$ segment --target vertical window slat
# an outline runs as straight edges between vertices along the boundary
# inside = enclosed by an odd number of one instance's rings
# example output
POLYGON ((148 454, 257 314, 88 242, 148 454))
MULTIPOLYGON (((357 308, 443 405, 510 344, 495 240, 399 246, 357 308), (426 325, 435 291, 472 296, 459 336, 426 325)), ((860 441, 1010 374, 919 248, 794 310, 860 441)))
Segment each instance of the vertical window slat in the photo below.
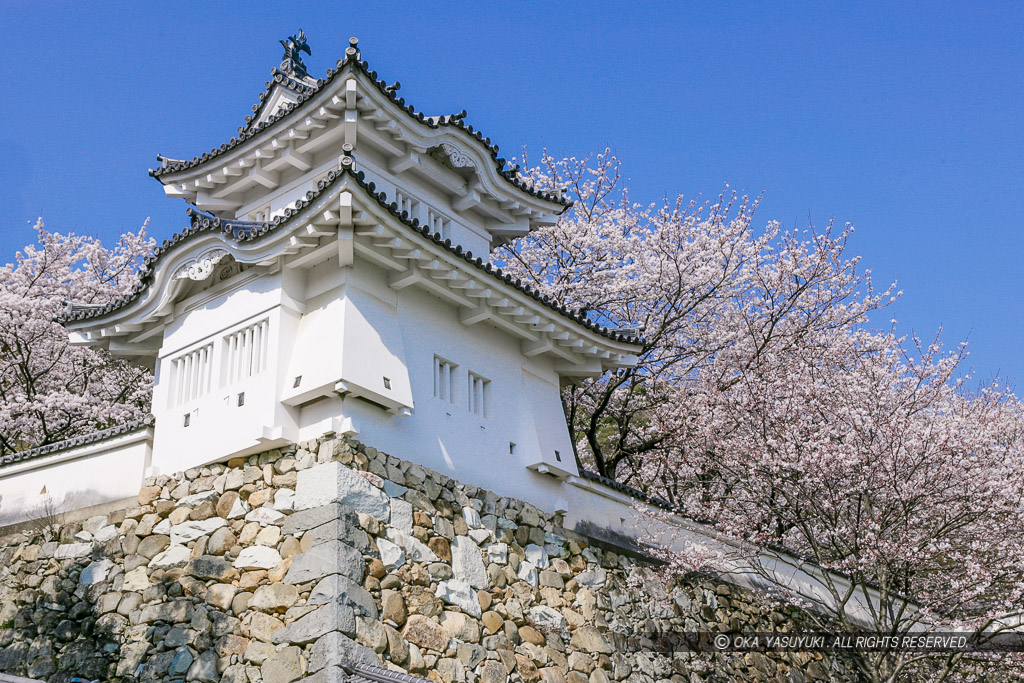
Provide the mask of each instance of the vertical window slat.
POLYGON ((201 397, 207 393, 210 389, 211 360, 212 344, 207 345, 184 354, 173 360, 171 374, 173 381, 171 389, 170 404, 173 408, 201 397))

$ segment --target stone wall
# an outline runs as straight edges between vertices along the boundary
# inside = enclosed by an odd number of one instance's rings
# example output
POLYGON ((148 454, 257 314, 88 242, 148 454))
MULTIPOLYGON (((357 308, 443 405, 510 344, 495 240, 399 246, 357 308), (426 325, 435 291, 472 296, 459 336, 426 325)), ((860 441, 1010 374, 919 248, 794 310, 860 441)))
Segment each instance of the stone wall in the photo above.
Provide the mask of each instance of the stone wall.
POLYGON ((56 681, 78 678, 110 680, 289 683, 305 676, 316 681, 342 680, 345 665, 369 662, 442 682, 606 683, 612 681, 852 680, 840 662, 805 653, 737 654, 674 651, 663 647, 665 634, 682 632, 799 629, 799 616, 791 610, 765 610, 735 587, 703 577, 684 580, 657 599, 628 588, 627 578, 637 572, 653 581, 641 559, 561 528, 559 517, 432 472, 348 440, 327 438, 149 481, 133 507, 74 523, 38 524, 0 540, 0 672, 56 681))

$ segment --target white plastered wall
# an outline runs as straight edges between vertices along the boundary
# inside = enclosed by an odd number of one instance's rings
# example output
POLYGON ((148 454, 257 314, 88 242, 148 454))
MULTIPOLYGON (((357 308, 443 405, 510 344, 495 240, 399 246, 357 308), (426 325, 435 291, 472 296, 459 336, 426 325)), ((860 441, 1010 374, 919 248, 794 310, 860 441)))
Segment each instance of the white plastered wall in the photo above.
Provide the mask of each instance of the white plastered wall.
MULTIPOLYGON (((331 430, 353 430, 362 441, 402 459, 413 461, 459 480, 527 500, 549 511, 565 507, 558 479, 526 469, 540 458, 542 449, 559 452, 568 471, 577 472, 560 402, 558 378, 549 359, 524 357, 519 340, 484 323, 468 326, 460 324, 455 307, 414 286, 396 292, 387 286, 384 272, 358 258, 345 283, 345 296, 357 311, 372 311, 374 334, 366 336, 367 344, 360 366, 369 382, 386 373, 401 353, 407 371, 413 409, 411 416, 402 417, 358 397, 331 397, 302 406, 300 438, 312 438, 331 430), (453 364, 453 401, 435 397, 434 370, 435 355, 453 364), (467 398, 470 371, 488 381, 484 416, 471 412, 467 398), (380 350, 376 357, 367 352, 375 348, 380 350), (394 314, 386 315, 393 300, 394 314)), ((312 355, 306 346, 303 355, 312 355)))
POLYGON ((132 497, 138 494, 144 475, 144 471, 150 462, 152 430, 148 428, 99 442, 71 448, 0 468, 0 527, 23 522, 49 512, 57 513, 132 497))
POLYGON ((297 426, 290 410, 278 400, 284 372, 281 361, 284 350, 292 347, 299 316, 289 292, 288 273, 265 273, 239 287, 176 311, 177 316, 165 333, 158 363, 159 367, 153 401, 156 429, 152 474, 180 471, 231 455, 251 453, 283 443, 294 434, 297 426), (186 398, 181 398, 176 365, 184 357, 201 349, 209 349, 204 388, 186 398))

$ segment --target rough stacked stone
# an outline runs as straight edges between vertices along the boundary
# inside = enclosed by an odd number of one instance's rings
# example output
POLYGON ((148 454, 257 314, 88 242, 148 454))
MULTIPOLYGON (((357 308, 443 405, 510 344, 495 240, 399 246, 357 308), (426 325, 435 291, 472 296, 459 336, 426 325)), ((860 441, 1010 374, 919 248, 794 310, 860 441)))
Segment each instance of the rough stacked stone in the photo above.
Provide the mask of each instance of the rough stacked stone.
POLYGON ((626 581, 645 571, 639 560, 561 528, 561 519, 523 502, 469 486, 349 440, 325 438, 147 481, 132 508, 47 529, 29 529, 0 539, 0 672, 52 680, 97 679, 290 683, 301 678, 325 683, 344 680, 344 666, 357 662, 377 664, 437 681, 462 683, 747 680, 811 681, 849 678, 839 662, 801 653, 716 654, 658 651, 659 637, 679 632, 754 630, 800 626, 796 612, 761 609, 737 588, 703 579, 678 584, 656 601, 630 590, 626 581))

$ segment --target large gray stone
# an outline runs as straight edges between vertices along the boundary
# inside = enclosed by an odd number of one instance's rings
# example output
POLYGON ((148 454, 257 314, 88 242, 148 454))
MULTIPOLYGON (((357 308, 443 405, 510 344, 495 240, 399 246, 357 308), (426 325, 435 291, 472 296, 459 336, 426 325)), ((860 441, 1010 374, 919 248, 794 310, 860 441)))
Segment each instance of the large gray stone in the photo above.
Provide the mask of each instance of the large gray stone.
POLYGON ((348 506, 357 512, 365 513, 385 522, 389 521, 390 513, 388 496, 380 489, 372 485, 355 471, 337 462, 328 462, 299 472, 297 476, 295 503, 296 510, 303 510, 335 502, 339 502, 348 506))
POLYGON ((215 490, 210 490, 186 496, 178 501, 178 506, 192 508, 197 507, 206 502, 215 501, 218 499, 220 494, 215 490))
POLYGON ((352 639, 338 632, 331 632, 318 639, 311 648, 308 669, 310 673, 325 670, 333 667, 350 666, 357 663, 380 666, 380 662, 375 654, 368 648, 357 643, 352 639))
POLYGON ((503 565, 507 563, 508 559, 508 545, 502 542, 500 543, 493 543, 487 546, 486 549, 489 563, 494 563, 503 565))
POLYGON ((426 545, 411 535, 393 528, 387 528, 387 539, 392 542, 400 546, 404 551, 407 558, 415 562, 437 562, 440 558, 426 545))
POLYGON ((599 587, 605 584, 607 580, 607 573, 605 569, 601 568, 596 568, 582 572, 575 577, 578 584, 583 586, 592 587, 599 587))
POLYGON ((519 578, 532 586, 537 587, 538 583, 538 574, 536 566, 531 562, 525 560, 521 562, 517 571, 517 575, 519 578))
POLYGON ((319 579, 332 574, 340 574, 358 583, 362 583, 365 567, 363 559, 359 551, 337 540, 332 540, 312 547, 307 551, 292 558, 292 563, 284 579, 286 583, 298 584, 319 579))
POLYGON ((283 560, 277 550, 273 548, 262 546, 251 546, 242 550, 234 562, 234 566, 240 569, 269 569, 274 567, 283 560))
POLYGON ((611 642, 606 635, 597 630, 596 628, 590 625, 584 625, 574 631, 570 640, 572 647, 594 654, 611 654, 615 651, 611 642))
POLYGON ((378 612, 375 601, 368 591, 361 585, 344 576, 333 574, 319 581, 312 590, 306 602, 310 605, 337 602, 348 605, 361 615, 376 619, 378 612))
POLYGON ((270 611, 289 608, 297 602, 299 595, 296 586, 283 583, 274 583, 258 587, 249 603, 250 608, 266 611, 270 611))
POLYGON ((378 538, 376 542, 380 555, 381 561, 385 568, 398 568, 405 564, 406 558, 404 550, 398 545, 386 539, 378 538))
POLYGON ((170 541, 172 545, 183 544, 208 534, 227 524, 225 519, 218 517, 212 517, 205 520, 197 521, 190 521, 180 524, 172 526, 170 530, 170 541))
POLYGON ((287 647, 266 660, 262 665, 260 672, 263 683, 290 683, 302 677, 301 648, 293 647, 287 647))
POLYGON ((467 582, 457 579, 439 582, 434 596, 458 607, 468 614, 479 618, 482 612, 476 593, 467 582))
POLYGON ((194 659, 193 655, 189 648, 184 646, 177 649, 174 655, 169 668, 167 672, 170 677, 175 678, 184 678, 192 664, 194 659))
POLYGON ((365 531, 357 525, 352 525, 347 520, 337 519, 310 530, 309 532, 312 545, 316 545, 332 540, 339 540, 362 552, 368 553, 371 547, 369 537, 365 531))
POLYGON ((185 598, 179 598, 168 602, 146 605, 143 609, 139 619, 139 623, 149 623, 155 621, 162 621, 168 623, 178 623, 190 621, 193 615, 193 609, 191 599, 185 598))
POLYGON ((288 535, 299 536, 305 532, 333 521, 339 520, 348 525, 358 528, 359 522, 357 513, 346 505, 336 502, 295 512, 287 517, 282 526, 282 533, 288 535))
POLYGON ((280 525, 286 516, 281 512, 271 508, 265 507, 260 507, 247 513, 244 518, 246 522, 257 522, 262 527, 270 525, 280 525))
POLYGON ((108 559, 105 558, 91 563, 81 572, 79 579, 82 584, 87 585, 91 585, 105 580, 108 574, 115 565, 108 559))
POLYGON ((402 499, 392 497, 390 501, 391 516, 390 521, 391 526, 407 534, 411 534, 413 529, 413 508, 410 503, 402 499))
POLYGON ((183 565, 187 563, 191 556, 191 552, 186 546, 180 545, 173 545, 166 550, 158 554, 149 562, 148 566, 152 568, 161 569, 167 569, 183 565))
POLYGON ((456 579, 464 582, 475 588, 488 589, 488 582, 486 570, 483 563, 481 549, 467 536, 457 536, 451 541, 452 567, 456 579))
POLYGON ((199 579, 214 579, 218 581, 222 581, 230 579, 235 573, 231 564, 227 561, 220 557, 212 555, 201 555, 190 560, 187 566, 186 571, 189 575, 199 579))
POLYGON ((199 681, 202 683, 214 683, 221 680, 217 670, 217 652, 213 649, 204 651, 197 657, 188 670, 187 675, 187 681, 199 681))
POLYGON ((355 634, 355 617, 353 608, 335 602, 323 605, 274 633, 272 641, 276 644, 286 643, 303 644, 312 642, 332 631, 340 631, 350 636, 355 634))
POLYGON ((524 548, 525 554, 525 559, 530 562, 538 569, 547 569, 549 562, 549 556, 547 548, 534 544, 529 544, 524 548))
POLYGON ((531 608, 529 612, 530 620, 539 627, 551 630, 561 630, 567 628, 567 622, 560 612, 548 606, 540 605, 531 608))
POLYGON ((137 554, 150 560, 166 548, 170 542, 169 536, 158 534, 153 534, 142 539, 139 543, 137 550, 137 554))
POLYGON ((91 553, 92 547, 91 543, 72 543, 68 544, 63 544, 58 546, 55 551, 53 557, 58 560, 67 559, 75 559, 87 556, 91 553))

